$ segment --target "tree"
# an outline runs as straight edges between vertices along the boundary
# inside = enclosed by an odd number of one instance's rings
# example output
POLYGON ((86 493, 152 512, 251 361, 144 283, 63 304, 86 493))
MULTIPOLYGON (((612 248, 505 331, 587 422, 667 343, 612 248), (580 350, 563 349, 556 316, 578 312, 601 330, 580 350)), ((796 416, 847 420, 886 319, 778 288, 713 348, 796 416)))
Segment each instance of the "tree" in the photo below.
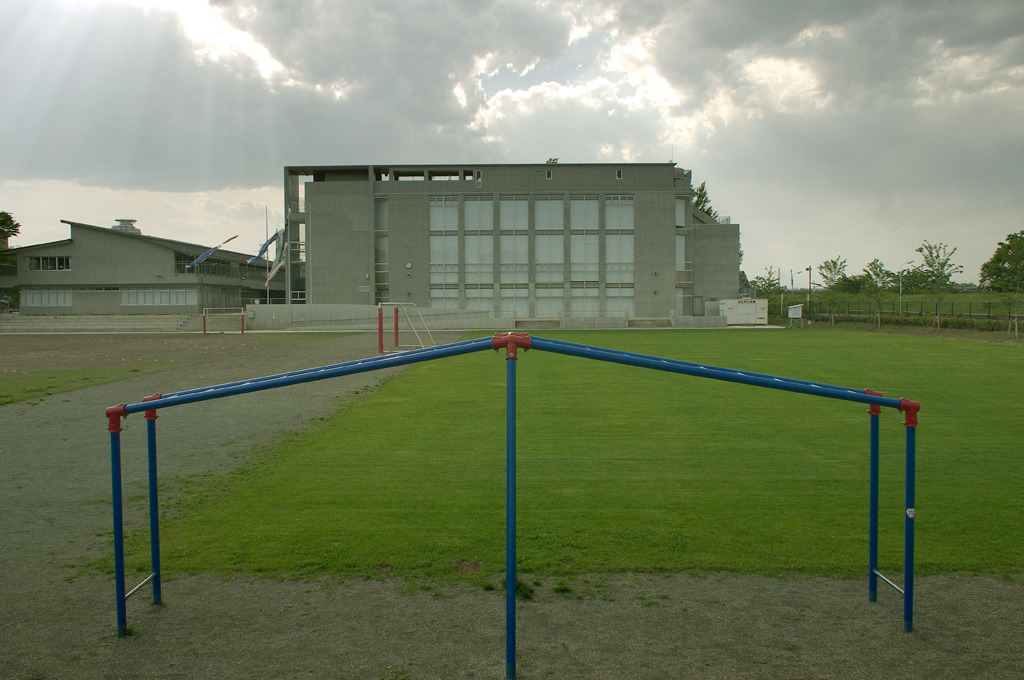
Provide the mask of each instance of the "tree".
POLYGON ((1005 241, 999 242, 996 250, 990 260, 982 265, 979 279, 981 286, 987 286, 994 291, 1006 293, 1008 298, 1012 299, 1013 309, 1013 320, 1014 336, 1019 337, 1018 321, 1020 296, 1024 283, 1024 230, 1014 234, 1009 234, 1005 241))
POLYGON ((765 269, 765 274, 754 278, 753 284, 756 294, 760 296, 768 296, 779 295, 783 290, 779 280, 780 270, 775 270, 770 266, 765 269))
POLYGON ((884 298, 893 285, 896 275, 884 268, 884 264, 876 258, 869 263, 863 270, 864 283, 863 290, 871 300, 877 304, 877 327, 881 326, 881 309, 884 298))
POLYGON ((709 215, 712 219, 719 220, 719 214, 711 205, 706 186, 706 182, 704 180, 696 190, 693 200, 693 207, 702 211, 709 215))
MULTIPOLYGON (((18 235, 21 226, 14 218, 11 214, 5 211, 0 211, 0 251, 8 247, 8 238, 18 235)), ((0 301, 5 305, 9 305, 14 301, 15 306, 18 295, 17 289, 0 289, 0 301)), ((8 269, 13 269, 15 258, 11 255, 0 254, 0 274, 14 273, 8 269)))
POLYGON ((826 293, 826 297, 829 307, 830 323, 834 323, 834 306, 840 291, 840 285, 845 277, 845 271, 847 264, 845 258, 837 257, 819 264, 817 269, 824 283, 823 287, 826 293))
POLYGON ((916 251, 922 256, 923 263, 916 269, 924 275, 927 288, 936 299, 936 323, 939 324, 939 305, 943 296, 953 289, 952 276, 963 272, 963 267, 952 263, 952 258, 958 248, 949 249, 944 243, 932 244, 926 240, 916 251))
POLYGON ((0 238, 6 247, 8 237, 9 238, 19 234, 21 225, 17 222, 11 214, 5 211, 0 211, 0 238))

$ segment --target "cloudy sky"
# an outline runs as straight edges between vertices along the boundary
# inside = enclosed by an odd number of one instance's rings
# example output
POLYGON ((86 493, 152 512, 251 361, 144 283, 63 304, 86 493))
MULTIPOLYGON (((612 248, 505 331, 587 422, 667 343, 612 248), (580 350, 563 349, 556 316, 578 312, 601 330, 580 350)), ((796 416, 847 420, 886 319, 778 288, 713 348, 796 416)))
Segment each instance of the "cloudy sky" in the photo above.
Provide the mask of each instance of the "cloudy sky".
POLYGON ((740 224, 745 271, 753 278, 771 266, 806 282, 804 267, 843 255, 852 275, 877 256, 892 270, 913 259, 923 240, 956 246, 962 281, 976 280, 979 267, 1008 233, 1024 229, 1024 3, 1019 0, 773 0, 406 0, 389 3, 343 0, 3 0, 0 4, 0 206, 24 225, 13 246, 67 238, 66 219, 109 227, 118 218, 137 218, 144 233, 214 245, 241 231, 237 249, 254 252, 264 237, 266 205, 271 229, 282 222, 282 166, 304 164, 483 163, 673 161, 707 183, 713 206, 740 224))

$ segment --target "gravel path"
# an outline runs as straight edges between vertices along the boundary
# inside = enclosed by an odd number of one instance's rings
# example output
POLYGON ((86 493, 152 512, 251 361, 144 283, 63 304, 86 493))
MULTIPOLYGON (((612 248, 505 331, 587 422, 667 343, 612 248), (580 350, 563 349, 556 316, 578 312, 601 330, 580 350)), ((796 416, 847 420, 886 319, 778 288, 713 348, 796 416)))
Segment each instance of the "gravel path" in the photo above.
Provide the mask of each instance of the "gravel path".
MULTIPOLYGON (((151 394, 374 355, 375 336, 351 334, 273 344, 256 338, 190 336, 0 336, 0 357, 5 370, 101 365, 158 354, 177 363, 164 372, 0 407, 0 678, 410 678, 504 678, 504 603, 502 594, 464 588, 411 587, 402 581, 271 581, 249 578, 183 577, 164 582, 164 606, 149 605, 147 588, 128 602, 132 636, 116 637, 112 577, 81 574, 81 564, 110 550, 109 445, 103 407, 151 394)), ((896 593, 881 589, 878 604, 867 603, 866 581, 815 577, 784 579, 727 575, 623 575, 576 579, 569 594, 557 594, 543 581, 533 600, 519 603, 518 676, 524 678, 1024 678, 1024 584, 978 576, 937 576, 917 579, 914 634, 901 633, 901 603, 896 593)), ((387 376, 377 372, 169 409, 158 420, 161 478, 226 471, 249 457, 262 441, 331 413, 348 395, 387 376)), ((145 493, 145 420, 136 414, 127 419, 123 437, 125 496, 145 493)), ((128 524, 144 524, 144 501, 128 503, 128 524)))

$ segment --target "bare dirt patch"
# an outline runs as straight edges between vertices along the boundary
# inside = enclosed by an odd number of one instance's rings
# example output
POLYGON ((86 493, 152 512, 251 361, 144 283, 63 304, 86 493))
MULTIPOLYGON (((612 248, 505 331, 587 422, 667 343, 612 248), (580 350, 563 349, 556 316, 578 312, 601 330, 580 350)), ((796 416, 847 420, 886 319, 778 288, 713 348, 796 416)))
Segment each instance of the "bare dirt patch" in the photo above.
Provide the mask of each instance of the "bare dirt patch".
MULTIPOLYGON (((47 370, 160 357, 174 366, 168 370, 0 408, 0 678, 385 678, 504 678, 504 605, 501 591, 406 583, 383 574, 376 581, 271 581, 241 575, 228 580, 197 576, 165 581, 163 606, 151 606, 147 588, 128 601, 130 637, 116 638, 112 577, 81 573, 84 561, 110 551, 109 443, 103 407, 151 394, 372 356, 377 338, 356 334, 287 339, 251 336, 0 336, 0 356, 7 366, 47 370)), ((918 578, 915 633, 902 634, 899 596, 883 589, 876 604, 867 602, 866 581, 811 577, 779 579, 721 574, 624 574, 555 581, 525 576, 534 586, 534 598, 518 605, 519 678, 1024 678, 1024 584, 987 577, 955 575, 918 578)), ((161 478, 223 472, 256 454, 266 441, 331 413, 351 395, 386 377, 375 372, 166 410, 159 419, 161 478)), ((145 428, 141 417, 131 416, 123 433, 125 495, 140 497, 145 488, 145 428)), ((128 526, 144 525, 144 500, 127 503, 128 526)))

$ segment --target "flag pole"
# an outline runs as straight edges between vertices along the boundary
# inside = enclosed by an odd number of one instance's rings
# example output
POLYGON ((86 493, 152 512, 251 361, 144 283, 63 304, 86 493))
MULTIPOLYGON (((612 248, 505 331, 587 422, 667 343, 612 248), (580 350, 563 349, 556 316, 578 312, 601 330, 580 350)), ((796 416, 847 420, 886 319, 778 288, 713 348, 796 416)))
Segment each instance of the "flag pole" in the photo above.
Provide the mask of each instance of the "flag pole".
MULTIPOLYGON (((269 240, 269 214, 268 207, 265 203, 265 242, 269 240)), ((266 285, 267 304, 270 305, 270 296, 269 285, 266 285)), ((265 256, 266 266, 266 272, 269 277, 269 272, 270 264, 269 260, 265 256)))

